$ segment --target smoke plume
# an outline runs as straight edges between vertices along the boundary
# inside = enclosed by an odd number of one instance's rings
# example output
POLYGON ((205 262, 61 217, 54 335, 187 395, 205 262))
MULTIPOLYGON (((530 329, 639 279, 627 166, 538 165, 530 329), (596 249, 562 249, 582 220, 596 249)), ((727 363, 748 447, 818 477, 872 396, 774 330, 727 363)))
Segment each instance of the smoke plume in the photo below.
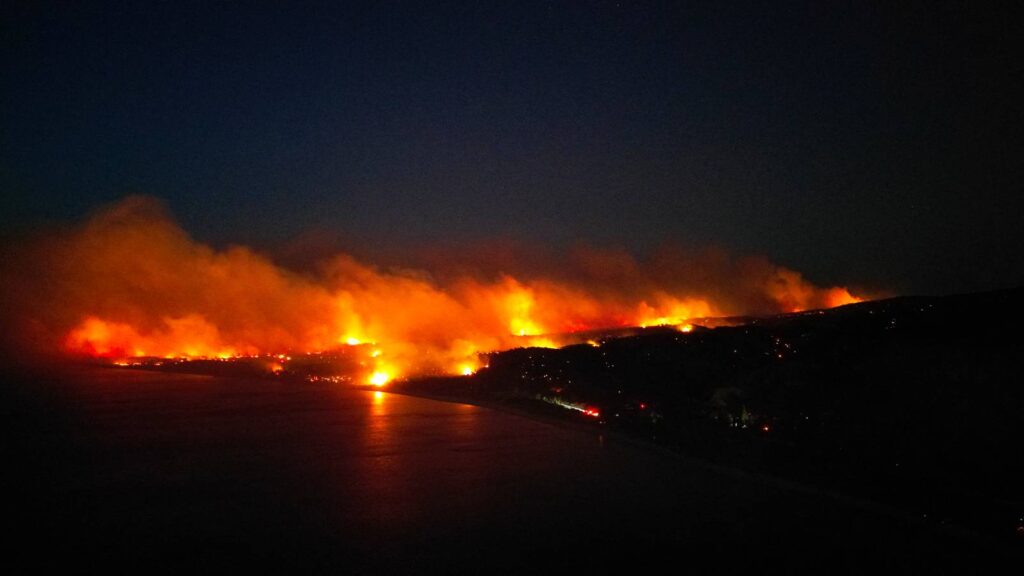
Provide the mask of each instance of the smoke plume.
POLYGON ((56 353, 117 358, 135 356, 208 357, 325 351, 344 346, 365 344, 375 369, 392 375, 473 370, 478 353, 519 346, 558 344, 560 335, 594 329, 642 325, 681 325, 700 317, 783 312, 834 306, 857 301, 844 287, 816 287, 794 271, 757 257, 735 257, 722 250, 687 251, 669 246, 642 260, 625 251, 579 247, 563 255, 517 253, 516 247, 425 250, 415 256, 416 266, 380 267, 341 252, 325 259, 310 273, 279 266, 268 257, 240 245, 218 251, 189 237, 155 198, 131 197, 99 211, 79 225, 22 240, 4 248, 2 267, 4 275, 2 320, 8 328, 7 345, 26 354, 56 353))

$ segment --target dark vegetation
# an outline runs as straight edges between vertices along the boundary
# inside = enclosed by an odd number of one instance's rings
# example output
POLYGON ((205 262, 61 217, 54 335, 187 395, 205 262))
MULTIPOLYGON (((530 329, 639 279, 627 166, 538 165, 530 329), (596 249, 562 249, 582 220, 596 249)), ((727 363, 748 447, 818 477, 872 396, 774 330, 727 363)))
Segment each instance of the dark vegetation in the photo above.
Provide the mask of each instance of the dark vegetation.
POLYGON ((1024 379, 1020 376, 1024 354, 1024 289, 949 297, 907 297, 754 320, 741 326, 680 332, 670 329, 649 329, 638 335, 560 349, 519 349, 490 355, 489 367, 471 378, 436 378, 404 383, 408 391, 499 403, 583 421, 635 437, 640 436, 722 464, 773 474, 883 503, 935 522, 959 524, 1024 542, 1024 461, 1018 453, 1024 440, 1024 379), (589 416, 571 406, 599 412, 589 416))

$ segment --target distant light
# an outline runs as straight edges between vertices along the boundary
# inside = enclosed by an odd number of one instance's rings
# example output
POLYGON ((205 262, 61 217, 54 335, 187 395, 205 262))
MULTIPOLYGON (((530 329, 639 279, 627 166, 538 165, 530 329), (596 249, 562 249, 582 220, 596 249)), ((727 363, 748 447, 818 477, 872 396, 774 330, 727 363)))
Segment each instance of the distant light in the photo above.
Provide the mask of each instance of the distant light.
POLYGON ((766 424, 762 426, 762 430, 765 432, 769 432, 770 430, 770 426, 766 424))

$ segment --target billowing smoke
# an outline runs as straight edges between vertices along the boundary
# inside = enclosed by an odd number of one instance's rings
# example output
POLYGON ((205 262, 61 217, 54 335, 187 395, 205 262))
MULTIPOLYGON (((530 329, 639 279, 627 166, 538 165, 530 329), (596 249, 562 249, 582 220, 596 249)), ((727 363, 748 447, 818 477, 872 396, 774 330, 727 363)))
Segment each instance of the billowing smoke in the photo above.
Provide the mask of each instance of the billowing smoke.
POLYGON ((554 345, 561 334, 603 328, 643 325, 681 325, 700 317, 781 312, 833 306, 857 301, 846 289, 814 287, 797 273, 760 258, 736 258, 721 250, 693 252, 668 247, 641 261, 625 251, 578 248, 565 255, 521 256, 513 249, 436 249, 415 255, 415 265, 381 268, 342 253, 323 260, 314 272, 297 273, 244 246, 218 250, 194 241, 171 219, 159 201, 145 197, 131 197, 100 211, 78 226, 26 240, 4 249, 3 319, 10 344, 24 352, 56 352, 111 357, 147 356, 206 357, 325 351, 342 346, 366 344, 376 369, 389 375, 473 370, 477 353, 525 345, 554 345))

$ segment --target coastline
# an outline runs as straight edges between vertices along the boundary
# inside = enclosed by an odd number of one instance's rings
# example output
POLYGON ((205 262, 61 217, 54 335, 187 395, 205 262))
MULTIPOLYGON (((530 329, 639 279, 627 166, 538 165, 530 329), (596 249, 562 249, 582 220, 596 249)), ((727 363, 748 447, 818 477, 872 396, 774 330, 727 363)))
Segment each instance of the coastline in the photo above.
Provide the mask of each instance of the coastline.
MULTIPOLYGON (((1013 549, 1013 544, 969 525, 931 519, 908 510, 857 495, 853 492, 839 490, 765 471, 722 463, 688 452, 685 447, 649 438, 590 419, 574 418, 567 412, 544 411, 545 406, 538 403, 534 409, 527 405, 487 398, 474 394, 465 395, 434 393, 417 386, 404 386, 399 384, 385 387, 344 385, 356 390, 401 395, 447 403, 468 405, 524 418, 574 433, 598 438, 602 445, 607 441, 658 455, 675 461, 686 467, 749 483, 753 485, 778 489, 812 498, 823 499, 920 530, 965 540, 996 554, 1004 554, 1013 549)), ((109 370, 111 374, 122 372, 137 372, 172 377, 209 378, 225 380, 250 380, 244 376, 215 375, 199 372, 175 372, 94 365, 89 367, 109 370)), ((267 378, 273 382, 303 384, 306 380, 267 378)))
POLYGON ((495 401, 468 396, 456 396, 445 394, 433 394, 424 391, 397 388, 385 389, 368 386, 359 386, 366 391, 377 391, 449 403, 464 404, 517 416, 581 434, 595 434, 600 437, 606 437, 622 444, 673 459, 688 467, 738 480, 787 491, 809 497, 826 499, 855 509, 905 523, 916 528, 947 536, 965 539, 994 553, 1005 552, 1005 548, 995 539, 983 532, 964 525, 947 522, 935 523, 906 510, 845 492, 822 487, 777 475, 716 462, 686 453, 683 448, 639 436, 626 431, 610 429, 602 422, 575 421, 495 401))

